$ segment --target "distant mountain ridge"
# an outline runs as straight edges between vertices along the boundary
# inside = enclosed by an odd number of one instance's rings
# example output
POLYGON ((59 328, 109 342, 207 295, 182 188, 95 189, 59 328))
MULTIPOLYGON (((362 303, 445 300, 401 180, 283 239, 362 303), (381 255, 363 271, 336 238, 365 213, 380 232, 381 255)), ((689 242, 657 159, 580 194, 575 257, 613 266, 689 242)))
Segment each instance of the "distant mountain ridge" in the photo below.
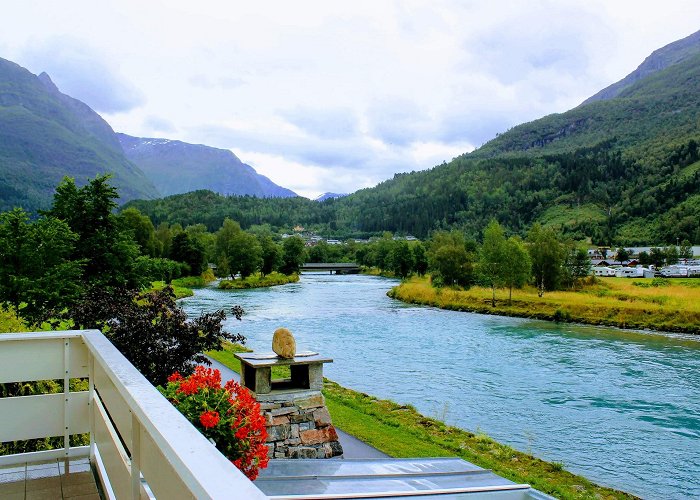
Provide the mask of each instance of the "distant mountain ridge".
POLYGON ((134 164, 125 157, 115 133, 106 121, 85 104, 60 92, 45 72, 37 76, 13 62, 0 58, 0 211, 20 206, 30 211, 50 206, 55 186, 66 176, 74 177, 79 185, 98 174, 109 173, 114 175, 113 184, 118 187, 122 201, 138 198, 155 198, 158 194, 153 185, 134 164))
POLYGON ((601 100, 611 99, 620 95, 623 91, 631 86, 638 81, 650 75, 687 59, 696 55, 700 44, 700 30, 684 38, 671 43, 653 52, 631 73, 621 80, 607 87, 585 100, 582 105, 601 100))
POLYGON ((316 198, 315 199, 314 201, 320 202, 324 201, 328 199, 336 199, 344 197, 348 195, 347 193, 340 193, 326 192, 316 198))
POLYGON ((582 147, 588 147, 613 138, 621 150, 636 149, 645 142, 655 142, 665 137, 670 142, 696 133, 700 113, 700 31, 654 52, 632 73, 619 82, 597 93, 582 104, 564 113, 557 113, 517 126, 498 136, 467 156, 472 158, 491 157, 505 153, 521 153, 536 154, 568 151, 582 147))
POLYGON ((231 150, 221 149, 174 140, 155 138, 139 138, 119 133, 118 138, 126 156, 142 170, 163 196, 167 196, 200 190, 208 190, 225 195, 248 195, 260 197, 291 197, 298 196, 293 191, 279 186, 266 177, 256 172, 254 168, 244 163, 231 150))

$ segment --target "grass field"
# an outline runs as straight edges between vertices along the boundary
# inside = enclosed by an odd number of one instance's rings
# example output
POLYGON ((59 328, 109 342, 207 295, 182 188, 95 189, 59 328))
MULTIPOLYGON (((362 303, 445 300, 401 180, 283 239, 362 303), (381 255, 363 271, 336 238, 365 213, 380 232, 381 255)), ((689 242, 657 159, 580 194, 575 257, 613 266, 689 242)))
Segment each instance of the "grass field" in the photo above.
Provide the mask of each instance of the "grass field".
MULTIPOLYGON (((565 471, 563 464, 546 462, 497 442, 483 434, 471 432, 447 425, 440 421, 420 414, 411 405, 401 405, 388 400, 382 400, 344 387, 325 378, 323 392, 335 426, 395 458, 456 456, 493 471, 517 483, 526 483, 539 490, 563 499, 618 499, 635 498, 631 495, 597 485, 580 476, 565 471)), ((240 346, 228 344, 223 351, 211 351, 207 354, 235 371, 240 371, 240 364, 233 353, 247 350, 240 346)), ((273 379, 289 376, 287 371, 278 371, 276 366, 273 370, 273 379)))
POLYGON ((536 288, 528 287, 513 291, 512 304, 508 299, 508 289, 498 289, 496 307, 491 306, 491 289, 475 287, 468 290, 440 289, 433 288, 426 277, 415 277, 390 290, 389 296, 406 302, 434 306, 446 309, 551 320, 613 326, 617 327, 691 333, 700 335, 700 279, 657 279, 603 278, 586 281, 579 290, 546 292, 543 297, 538 297, 536 288))

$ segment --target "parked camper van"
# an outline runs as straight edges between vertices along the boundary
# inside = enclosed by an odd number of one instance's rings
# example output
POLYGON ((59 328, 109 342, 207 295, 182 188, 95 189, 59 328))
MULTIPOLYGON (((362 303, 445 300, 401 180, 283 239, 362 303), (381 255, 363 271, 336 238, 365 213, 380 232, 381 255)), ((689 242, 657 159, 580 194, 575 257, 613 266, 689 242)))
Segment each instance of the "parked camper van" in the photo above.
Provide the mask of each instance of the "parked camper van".
POLYGON ((591 269, 594 276, 608 277, 612 277, 616 276, 616 271, 614 268, 603 266, 595 266, 591 269))
POLYGON ((618 268, 616 272, 616 277, 639 278, 654 278, 654 271, 650 269, 645 268, 641 266, 635 267, 626 267, 618 268))

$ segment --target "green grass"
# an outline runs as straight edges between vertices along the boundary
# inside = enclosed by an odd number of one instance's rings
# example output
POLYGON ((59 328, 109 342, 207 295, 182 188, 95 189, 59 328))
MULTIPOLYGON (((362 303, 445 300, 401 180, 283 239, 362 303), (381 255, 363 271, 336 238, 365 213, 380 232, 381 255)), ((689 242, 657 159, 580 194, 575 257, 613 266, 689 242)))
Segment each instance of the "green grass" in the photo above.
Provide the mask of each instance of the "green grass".
MULTIPOLYGON (((194 294, 193 290, 187 287, 175 285, 175 279, 171 285, 175 294, 176 299, 193 296, 194 294)), ((151 283, 151 287, 148 291, 154 291, 161 290, 165 287, 166 283, 163 281, 155 281, 151 283)))
POLYGON ((508 290, 497 290, 496 306, 491 306, 491 289, 476 287, 465 290, 447 288, 437 289, 431 286, 428 278, 413 277, 388 291, 390 297, 410 303, 426 305, 452 310, 560 321, 612 326, 621 328, 644 329, 700 334, 700 288, 698 280, 668 280, 667 286, 654 286, 655 279, 604 278, 588 281, 578 290, 546 292, 543 297, 539 297, 535 288, 529 287, 513 291, 512 303, 508 299, 508 290))
POLYGON ((297 282, 299 278, 298 274, 287 275, 277 272, 273 272, 267 275, 263 276, 255 274, 242 279, 228 280, 221 280, 218 287, 225 290, 230 289, 245 289, 269 287, 274 286, 297 282))
MULTIPOLYGON (((335 426, 393 457, 399 458, 422 457, 460 457, 518 483, 526 483, 539 490, 563 499, 615 499, 636 498, 629 494, 597 485, 582 477, 566 471, 563 464, 547 462, 499 443, 481 433, 474 433, 447 425, 441 421, 424 416, 409 405, 400 405, 392 401, 379 399, 341 386, 335 382, 325 379, 323 393, 335 426)), ((227 344, 222 351, 211 351, 207 354, 235 371, 240 372, 240 364, 233 353, 249 351, 242 346, 227 344)), ((273 370, 273 378, 284 378, 288 373, 273 370)))

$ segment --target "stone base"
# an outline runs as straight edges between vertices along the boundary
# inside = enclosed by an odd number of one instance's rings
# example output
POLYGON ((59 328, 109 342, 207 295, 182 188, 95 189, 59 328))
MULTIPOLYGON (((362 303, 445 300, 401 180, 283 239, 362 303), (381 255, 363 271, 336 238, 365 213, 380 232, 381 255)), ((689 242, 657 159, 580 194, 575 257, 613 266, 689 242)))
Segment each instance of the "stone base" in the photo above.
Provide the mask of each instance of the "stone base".
POLYGON ((320 392, 307 390, 287 393, 267 394, 259 400, 262 412, 266 419, 268 456, 272 458, 329 458, 341 455, 343 451, 338 439, 337 433, 331 422, 331 417, 325 405, 325 399, 320 392))

